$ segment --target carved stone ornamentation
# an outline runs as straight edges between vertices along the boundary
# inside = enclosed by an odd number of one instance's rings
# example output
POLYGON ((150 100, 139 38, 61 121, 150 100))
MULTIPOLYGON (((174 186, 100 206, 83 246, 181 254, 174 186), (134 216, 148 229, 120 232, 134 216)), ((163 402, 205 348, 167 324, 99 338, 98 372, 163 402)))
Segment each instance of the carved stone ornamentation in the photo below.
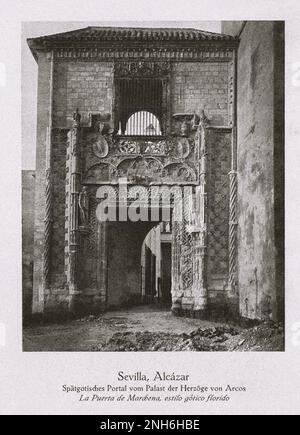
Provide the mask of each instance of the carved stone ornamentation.
POLYGON ((202 110, 200 115, 199 124, 200 124, 203 131, 204 131, 204 129, 208 127, 210 125, 210 121, 209 120, 206 116, 204 110, 202 110))
POLYGON ((233 291, 236 287, 236 267, 237 233, 236 235, 237 229, 237 172, 232 170, 229 174, 230 190, 230 204, 229 211, 230 215, 229 220, 229 283, 233 291))
POLYGON ((120 154, 136 154, 159 155, 167 155, 168 147, 168 143, 164 140, 158 140, 158 141, 143 139, 121 139, 118 144, 117 149, 120 154))
POLYGON ((46 198, 45 217, 44 222, 45 226, 44 231, 44 247, 43 268, 43 281, 46 288, 49 286, 50 266, 51 243, 52 223, 53 222, 52 217, 52 187, 51 170, 48 168, 46 172, 46 187, 45 194, 46 198))
POLYGON ((209 121, 202 110, 199 121, 198 134, 198 139, 200 142, 200 185, 196 194, 195 212, 193 214, 193 221, 190 229, 193 239, 193 272, 194 278, 193 285, 194 307, 194 311, 198 312, 202 312, 206 309, 207 303, 207 224, 208 220, 207 203, 207 149, 206 130, 209 124, 209 121))
POLYGON ((183 121, 181 125, 180 132, 181 130, 181 136, 186 137, 188 135, 189 131, 189 125, 187 121, 183 121))
POLYGON ((188 157, 190 153, 190 145, 188 139, 184 138, 180 138, 177 142, 177 148, 175 157, 180 159, 184 159, 188 157))
POLYGON ((168 75, 170 71, 170 62, 158 62, 144 61, 140 61, 124 62, 115 62, 115 75, 120 76, 128 77, 129 76, 155 76, 155 77, 163 75, 168 75))
POLYGON ((234 48, 222 48, 214 46, 203 48, 199 47, 191 48, 172 46, 166 51, 161 49, 151 50, 145 48, 144 50, 139 47, 128 49, 122 49, 119 45, 113 50, 108 48, 96 47, 88 49, 79 47, 61 48, 54 48, 54 58, 57 59, 67 61, 71 61, 80 59, 81 61, 102 60, 114 60, 119 63, 120 59, 124 59, 124 63, 128 62, 128 58, 135 62, 137 58, 143 61, 146 55, 150 61, 158 62, 162 62, 166 60, 176 60, 180 61, 187 60, 192 60, 199 61, 208 59, 212 62, 230 62, 233 58, 234 48))
POLYGON ((81 119, 81 114, 79 113, 79 109, 77 108, 73 115, 74 125, 74 127, 78 127, 80 125, 81 119))
POLYGON ((150 181, 159 177, 160 177, 163 169, 162 163, 160 161, 150 157, 138 157, 134 159, 126 159, 121 162, 118 166, 118 176, 127 176, 129 182, 133 183, 146 181, 150 181))
POLYGON ((88 187, 84 186, 81 191, 79 195, 78 206, 79 204, 79 220, 80 226, 87 227, 89 222, 89 200, 88 187))
POLYGON ((118 149, 119 153, 124 154, 140 154, 140 145, 138 141, 127 140, 125 139, 126 140, 121 140, 118 145, 118 149))
POLYGON ((87 172, 84 175, 84 182, 89 183, 93 183, 106 182, 110 180, 110 166, 109 164, 100 162, 101 163, 96 164, 89 168, 87 172))
POLYGON ((176 180, 180 182, 195 182, 196 180, 196 174, 194 170, 188 165, 183 163, 173 163, 164 167, 164 178, 168 181, 172 180, 176 180))
POLYGON ((142 138, 130 137, 103 136, 99 133, 90 132, 86 135, 87 151, 85 157, 85 167, 83 183, 96 184, 110 181, 114 183, 121 177, 127 177, 129 182, 133 183, 139 180, 147 180, 153 182, 182 183, 187 182, 196 184, 199 178, 197 161, 198 157, 197 145, 194 138, 178 137, 152 138, 140 137, 142 138))
POLYGON ((109 147, 107 142, 105 138, 102 134, 96 134, 91 144, 92 146, 93 152, 96 157, 103 158, 107 156, 109 151, 109 147))

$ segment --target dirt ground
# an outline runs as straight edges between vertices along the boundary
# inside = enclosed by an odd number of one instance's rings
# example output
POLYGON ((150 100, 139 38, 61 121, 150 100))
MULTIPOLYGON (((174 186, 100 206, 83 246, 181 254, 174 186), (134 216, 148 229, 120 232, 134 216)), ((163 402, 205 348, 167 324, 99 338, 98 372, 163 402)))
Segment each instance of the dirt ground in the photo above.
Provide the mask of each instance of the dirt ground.
POLYGON ((262 350, 273 351, 283 350, 284 346, 283 329, 281 325, 262 325, 249 329, 243 329, 237 326, 182 317, 174 317, 169 311, 154 307, 140 307, 132 309, 108 312, 100 316, 89 316, 66 323, 26 326, 23 332, 23 351, 30 351, 264 351, 262 350))

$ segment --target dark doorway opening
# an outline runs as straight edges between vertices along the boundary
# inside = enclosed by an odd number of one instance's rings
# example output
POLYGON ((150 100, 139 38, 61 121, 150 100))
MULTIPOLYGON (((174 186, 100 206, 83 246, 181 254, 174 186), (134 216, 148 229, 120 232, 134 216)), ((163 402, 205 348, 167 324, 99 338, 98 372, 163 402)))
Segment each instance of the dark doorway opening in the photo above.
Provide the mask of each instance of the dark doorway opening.
POLYGON ((150 230, 145 238, 142 246, 141 261, 142 278, 141 283, 141 289, 142 299, 145 304, 153 304, 170 308, 172 299, 171 294, 171 284, 172 280, 171 273, 171 235, 170 224, 168 224, 168 233, 165 232, 166 224, 162 222, 150 230))

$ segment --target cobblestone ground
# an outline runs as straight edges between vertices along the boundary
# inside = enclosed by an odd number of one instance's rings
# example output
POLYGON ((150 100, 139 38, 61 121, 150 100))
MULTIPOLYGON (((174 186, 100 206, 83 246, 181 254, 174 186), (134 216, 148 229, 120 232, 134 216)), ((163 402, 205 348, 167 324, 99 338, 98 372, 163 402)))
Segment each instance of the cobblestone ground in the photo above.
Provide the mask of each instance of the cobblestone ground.
POLYGON ((100 316, 89 316, 66 323, 28 326, 24 328, 23 339, 23 351, 30 351, 246 351, 283 350, 284 345, 283 338, 283 328, 279 325, 263 325, 246 330, 236 326, 220 323, 180 317, 174 317, 169 311, 151 307, 141 307, 128 310, 112 311, 100 316))

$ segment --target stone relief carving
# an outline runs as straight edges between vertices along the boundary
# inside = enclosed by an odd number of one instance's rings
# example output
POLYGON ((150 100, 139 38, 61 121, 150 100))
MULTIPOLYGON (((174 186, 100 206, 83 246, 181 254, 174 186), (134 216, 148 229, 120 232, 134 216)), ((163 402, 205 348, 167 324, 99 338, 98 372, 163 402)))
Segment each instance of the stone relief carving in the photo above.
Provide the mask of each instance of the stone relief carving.
POLYGON ((117 168, 117 172, 115 173, 118 177, 122 177, 126 176, 130 182, 135 182, 152 181, 160 176, 162 172, 163 168, 162 163, 158 160, 151 158, 147 158, 140 156, 133 159, 126 159, 120 162, 117 168))
POLYGON ((139 47, 133 47, 129 50, 128 48, 118 47, 118 49, 113 49, 105 47, 94 47, 87 50, 85 47, 67 47, 69 48, 60 47, 54 49, 54 55, 55 59, 63 59, 66 61, 71 61, 80 59, 82 61, 99 60, 97 59, 115 61, 119 63, 120 59, 124 59, 124 63, 128 61, 128 58, 132 59, 141 58, 141 63, 146 56, 158 63, 166 59, 183 61, 184 60, 205 60, 210 59, 211 62, 217 62, 221 60, 228 62, 232 61, 234 54, 234 48, 224 48, 215 43, 211 45, 211 48, 207 47, 203 48, 201 46, 194 48, 180 47, 175 45, 167 51, 161 48, 150 50, 146 47, 142 49, 139 47))
POLYGON ((110 177, 109 178, 110 173, 110 169, 108 164, 104 163, 98 163, 89 168, 85 173, 83 178, 85 182, 90 182, 90 183, 94 181, 96 182, 105 181, 109 181, 110 177))
POLYGON ((107 138, 114 132, 110 124, 111 117, 110 114, 98 115, 94 114, 90 114, 89 119, 90 117, 90 125, 92 129, 92 133, 90 133, 89 138, 89 145, 92 149, 94 155, 99 158, 104 158, 108 155, 109 151, 109 146, 107 138))
POLYGON ((138 139, 133 139, 127 138, 125 139, 121 139, 118 141, 116 141, 117 145, 117 149, 120 154, 139 154, 160 155, 167 155, 169 147, 168 143, 163 140, 154 141, 156 140, 138 139))
POLYGON ((161 162, 150 157, 137 156, 137 157, 121 159, 116 166, 108 163, 99 163, 88 169, 84 176, 84 182, 90 183, 109 182, 107 181, 117 182, 119 178, 126 177, 130 183, 155 182, 197 182, 197 174, 195 169, 188 164, 180 161, 169 163, 165 165, 161 162))
POLYGON ((166 178, 183 182, 186 181, 196 181, 197 177, 195 171, 188 164, 179 162, 181 163, 173 163, 169 164, 164 167, 165 175, 166 178))
POLYGON ((140 147, 138 142, 136 141, 125 140, 127 139, 123 140, 122 139, 118 145, 118 152, 122 154, 139 154, 140 152, 140 147))
POLYGON ((79 211, 80 225, 84 227, 87 227, 89 222, 89 198, 88 189, 85 185, 80 192, 78 201, 79 211))
POLYGON ((188 136, 189 130, 189 126, 188 122, 184 120, 181 125, 180 130, 181 136, 185 137, 188 136))
POLYGON ((105 137, 100 134, 96 135, 92 143, 92 147, 94 155, 100 158, 103 158, 107 156, 109 151, 109 147, 105 137))
POLYGON ((76 127, 80 125, 81 119, 81 114, 79 113, 79 109, 77 108, 73 115, 74 127, 76 127))
POLYGON ((145 144, 145 154, 158 154, 164 155, 166 154, 168 150, 168 146, 166 142, 164 141, 153 142, 151 141, 146 141, 145 144))
POLYGON ((184 138, 180 138, 177 142, 177 151, 175 157, 177 158, 184 159, 188 157, 190 153, 190 145, 188 139, 184 138))
POLYGON ((170 70, 170 62, 160 62, 138 61, 132 61, 130 62, 116 62, 115 67, 115 74, 121 76, 150 76, 167 75, 170 70))
POLYGON ((199 148, 202 142, 197 139, 198 128, 200 120, 204 121, 204 113, 200 116, 193 114, 175 114, 174 118, 177 123, 177 133, 161 138, 115 136, 110 126, 110 114, 98 115, 94 113, 91 117, 90 130, 86 130, 84 153, 84 183, 117 182, 119 177, 127 177, 130 183, 144 182, 155 182, 182 183, 186 182, 197 183, 199 179, 199 148))

